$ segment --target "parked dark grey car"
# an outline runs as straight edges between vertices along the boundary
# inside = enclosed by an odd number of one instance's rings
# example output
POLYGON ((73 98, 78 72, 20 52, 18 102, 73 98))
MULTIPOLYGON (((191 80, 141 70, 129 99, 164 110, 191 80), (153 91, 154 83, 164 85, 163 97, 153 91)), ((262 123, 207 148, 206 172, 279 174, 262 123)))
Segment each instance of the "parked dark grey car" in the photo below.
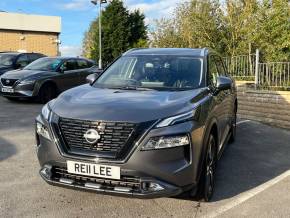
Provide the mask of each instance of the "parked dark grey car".
POLYGON ((20 98, 35 98, 44 103, 56 97, 60 93, 70 88, 86 83, 86 77, 94 72, 94 62, 83 58, 55 57, 46 57, 37 60, 20 70, 9 71, 0 77, 0 91, 1 95, 9 99, 20 98))
POLYGON ((41 114, 36 118, 36 125, 37 153, 41 168, 40 175, 49 184, 98 192, 99 193, 147 198, 179 195, 184 192, 204 198, 207 202, 211 199, 214 188, 214 179, 217 161, 221 155, 225 145, 235 140, 236 124, 237 100, 235 83, 227 74, 221 59, 216 53, 208 49, 138 49, 128 51, 117 60, 98 77, 94 76, 89 77, 90 83, 70 90, 63 93, 57 98, 44 106, 41 114))
POLYGON ((8 71, 22 68, 26 66, 30 63, 42 57, 45 57, 45 55, 38 53, 27 53, 9 52, 0 52, 0 76, 6 72, 8 71))

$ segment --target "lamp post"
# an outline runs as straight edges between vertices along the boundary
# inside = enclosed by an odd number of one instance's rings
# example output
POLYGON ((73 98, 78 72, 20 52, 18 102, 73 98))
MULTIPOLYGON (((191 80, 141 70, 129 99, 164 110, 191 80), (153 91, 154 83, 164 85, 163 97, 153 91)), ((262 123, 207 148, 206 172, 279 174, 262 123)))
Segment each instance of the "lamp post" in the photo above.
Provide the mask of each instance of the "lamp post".
POLYGON ((102 69, 102 38, 101 23, 101 18, 102 10, 101 5, 108 2, 106 1, 108 0, 92 0, 91 3, 94 3, 92 4, 97 5, 99 1, 100 6, 99 4, 99 64, 98 62, 99 66, 99 69, 102 69))

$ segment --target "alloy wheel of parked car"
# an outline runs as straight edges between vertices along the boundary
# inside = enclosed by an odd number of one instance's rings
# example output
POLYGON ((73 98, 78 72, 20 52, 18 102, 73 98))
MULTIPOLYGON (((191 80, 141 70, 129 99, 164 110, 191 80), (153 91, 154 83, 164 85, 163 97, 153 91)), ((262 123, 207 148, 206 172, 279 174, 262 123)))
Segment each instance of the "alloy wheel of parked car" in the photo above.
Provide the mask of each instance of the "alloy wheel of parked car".
POLYGON ((214 136, 211 134, 209 138, 208 145, 208 147, 205 162, 205 166, 204 171, 205 169, 204 176, 204 184, 203 197, 206 202, 210 201, 213 195, 215 184, 215 178, 216 162, 217 158, 216 151, 216 142, 214 136))
POLYGON ((42 103, 46 103, 51 100, 55 98, 56 96, 56 92, 55 88, 52 85, 46 84, 43 86, 42 86, 39 92, 39 101, 42 103))

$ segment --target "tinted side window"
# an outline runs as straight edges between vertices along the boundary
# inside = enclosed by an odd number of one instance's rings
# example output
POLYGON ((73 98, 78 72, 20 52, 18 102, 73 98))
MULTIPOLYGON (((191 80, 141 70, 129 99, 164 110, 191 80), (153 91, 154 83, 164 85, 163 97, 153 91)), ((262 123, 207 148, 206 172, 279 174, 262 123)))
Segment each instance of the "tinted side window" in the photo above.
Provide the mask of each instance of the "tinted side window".
POLYGON ((43 55, 39 54, 28 54, 28 56, 30 60, 30 62, 32 62, 42 57, 45 57, 43 55))
POLYGON ((65 61, 61 67, 62 70, 64 71, 68 71, 77 69, 76 62, 75 60, 67 60, 69 61, 65 61))
POLYGON ((16 66, 19 67, 24 67, 29 64, 29 60, 26 54, 21 54, 18 58, 16 62, 16 66))
POLYGON ((86 60, 77 60, 78 69, 82 69, 89 68, 88 63, 86 60))
POLYGON ((94 63, 90 61, 87 61, 88 66, 89 68, 95 65, 94 64, 94 63))

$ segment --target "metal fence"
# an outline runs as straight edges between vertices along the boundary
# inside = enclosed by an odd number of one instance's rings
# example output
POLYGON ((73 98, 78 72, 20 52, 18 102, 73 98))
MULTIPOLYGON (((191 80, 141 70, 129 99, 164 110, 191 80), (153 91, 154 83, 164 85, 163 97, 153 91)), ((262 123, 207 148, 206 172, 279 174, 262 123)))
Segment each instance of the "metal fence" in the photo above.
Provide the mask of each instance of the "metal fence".
POLYGON ((255 78, 255 67, 256 55, 254 54, 250 54, 252 55, 241 55, 237 56, 229 57, 224 58, 224 62, 229 74, 233 77, 238 80, 247 80, 251 81, 252 79, 254 82, 255 78))
POLYGON ((259 63, 258 72, 258 86, 262 88, 277 89, 290 89, 290 62, 275 62, 271 63, 259 63))
POLYGON ((255 54, 245 55, 241 55, 228 58, 224 58, 225 65, 229 74, 237 80, 245 80, 253 82, 257 88, 266 89, 290 90, 290 62, 282 62, 260 63, 259 60, 259 50, 257 50, 255 54))

